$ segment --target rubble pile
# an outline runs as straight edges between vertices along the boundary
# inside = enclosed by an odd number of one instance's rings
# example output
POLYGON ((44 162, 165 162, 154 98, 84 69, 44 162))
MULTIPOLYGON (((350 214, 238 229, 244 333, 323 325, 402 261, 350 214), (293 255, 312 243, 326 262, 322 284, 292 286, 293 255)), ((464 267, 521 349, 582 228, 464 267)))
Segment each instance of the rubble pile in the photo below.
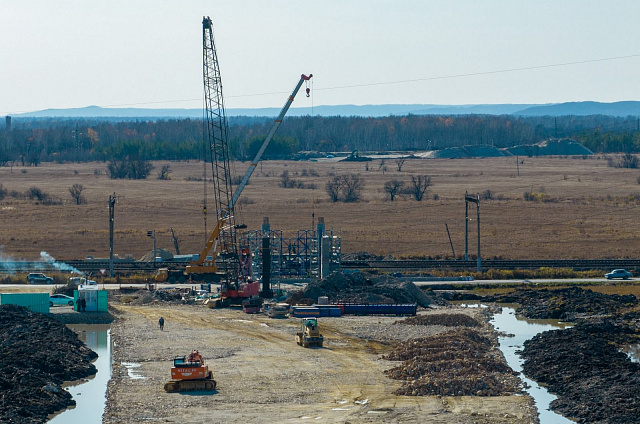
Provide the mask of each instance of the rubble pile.
POLYGON ((57 320, 45 314, 34 313, 25 308, 14 305, 0 305, 0 388, 4 399, 0 406, 0 422, 25 424, 46 422, 48 415, 75 404, 70 394, 61 387, 61 383, 87 377, 98 372, 91 362, 98 356, 82 342, 73 331, 57 320))
POLYGON ((389 355, 384 355, 383 359, 395 361, 403 361, 401 365, 392 368, 384 372, 391 378, 404 381, 403 385, 393 393, 398 395, 419 396, 497 396, 521 392, 521 384, 517 375, 504 361, 493 340, 474 329, 466 328, 457 328, 452 330, 429 337, 410 340, 399 344, 389 355))
POLYGON ((297 304, 304 303, 303 299, 312 299, 316 300, 321 296, 327 296, 330 302, 371 303, 416 303, 420 306, 425 307, 433 303, 434 299, 422 291, 410 282, 403 282, 391 276, 376 277, 368 276, 361 272, 352 272, 348 273, 334 272, 324 279, 316 282, 309 283, 305 289, 293 294, 286 302, 290 304, 297 304))
POLYGON ((479 327, 480 323, 471 316, 463 314, 431 314, 427 315, 419 315, 414 317, 410 317, 404 320, 394 322, 394 324, 419 325, 439 325, 451 327, 479 327))
POLYGON ((574 286, 566 288, 547 290, 519 289, 510 293, 485 297, 482 301, 509 303, 517 303, 521 306, 516 310, 517 314, 534 319, 556 319, 566 321, 574 321, 581 317, 595 315, 610 314, 623 308, 637 305, 639 300, 633 295, 608 295, 574 286))
POLYGON ((155 290, 151 291, 147 290, 137 290, 133 291, 127 290, 122 290, 118 293, 114 289, 114 293, 110 296, 110 301, 122 303, 127 303, 135 305, 146 305, 155 302, 159 302, 182 303, 182 292, 176 289, 164 290, 155 290))
POLYGON ((525 342, 522 355, 525 360, 523 368, 526 375, 547 386, 548 390, 559 397, 550 404, 552 409, 581 423, 637 423, 640 416, 640 364, 632 362, 619 348, 626 345, 638 343, 640 314, 636 312, 611 319, 605 318, 581 322, 569 329, 544 332, 525 342))

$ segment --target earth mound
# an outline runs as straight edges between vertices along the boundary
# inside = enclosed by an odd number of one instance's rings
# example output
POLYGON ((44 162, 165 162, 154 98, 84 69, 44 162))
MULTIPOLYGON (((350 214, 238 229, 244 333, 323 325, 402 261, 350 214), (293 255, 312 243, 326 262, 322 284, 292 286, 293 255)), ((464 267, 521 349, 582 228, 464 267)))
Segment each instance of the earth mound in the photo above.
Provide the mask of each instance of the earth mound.
POLYGON ((526 375, 547 386, 548 390, 559 397, 550 404, 552 409, 581 423, 637 423, 640 416, 640 364, 631 361, 621 348, 637 342, 640 332, 637 327, 640 322, 640 313, 636 312, 628 315, 581 322, 569 329, 544 332, 525 342, 522 355, 525 360, 523 368, 526 375))
MULTIPOLYGON (((166 260, 170 260, 174 258, 174 256, 172 252, 168 250, 160 248, 157 248, 155 253, 155 257, 161 257, 163 261, 166 260)), ((139 259, 139 261, 144 262, 153 262, 155 261, 154 254, 153 250, 152 250, 139 259)))
POLYGON ((112 301, 123 303, 129 303, 135 305, 146 305, 155 302, 159 302, 182 303, 183 292, 177 289, 142 290, 123 290, 125 289, 115 292, 111 298, 112 301))
POLYGON ((324 279, 316 282, 309 283, 306 288, 293 294, 286 302, 290 304, 297 304, 304 303, 305 298, 315 301, 321 296, 327 296, 330 302, 373 303, 416 303, 423 307, 429 306, 434 300, 410 282, 403 282, 391 276, 386 276, 371 278, 360 272, 345 273, 336 271, 324 279))
POLYGON ((500 352, 491 339, 476 330, 467 328, 458 328, 429 337, 416 339, 401 343, 388 355, 383 356, 383 360, 404 361, 399 365, 384 372, 391 378, 403 381, 403 385, 393 393, 398 395, 415 396, 496 396, 521 392, 520 381, 516 374, 504 361, 500 352))
POLYGON ((61 387, 61 383, 87 377, 98 372, 92 362, 98 356, 82 342, 75 333, 57 320, 45 314, 34 313, 27 309, 16 305, 0 305, 0 386, 3 396, 3 401, 0 405, 0 422, 21 424, 46 423, 48 415, 75 404, 70 394, 61 387))
POLYGON ((472 317, 464 314, 432 314, 428 315, 419 315, 414 317, 410 317, 401 321, 394 322, 394 324, 417 325, 440 325, 450 327, 479 327, 480 323, 472 317))
POLYGON ((634 306, 638 304, 637 298, 633 295, 608 295, 574 286, 566 288, 549 290, 521 289, 506 294, 484 297, 483 301, 510 303, 516 303, 521 306, 515 312, 528 318, 537 319, 554 319, 566 321, 574 321, 583 316, 610 314, 623 308, 634 306))

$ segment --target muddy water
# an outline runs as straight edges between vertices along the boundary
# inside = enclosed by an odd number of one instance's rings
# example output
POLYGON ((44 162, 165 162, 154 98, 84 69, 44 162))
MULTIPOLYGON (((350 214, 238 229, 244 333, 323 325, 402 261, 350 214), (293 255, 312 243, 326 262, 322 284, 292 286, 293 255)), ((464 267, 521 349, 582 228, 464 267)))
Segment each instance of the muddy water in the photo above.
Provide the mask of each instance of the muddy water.
POLYGON ((62 412, 51 419, 48 424, 102 424, 102 416, 106 403, 106 392, 107 384, 111 377, 111 345, 109 325, 68 325, 86 345, 97 353, 98 357, 94 363, 97 369, 97 374, 84 380, 68 383, 65 387, 71 394, 76 402, 76 407, 62 412))
POLYGON ((514 336, 499 336, 500 348, 509 366, 515 371, 520 373, 520 378, 529 386, 526 390, 534 399, 539 415, 541 424, 572 424, 572 421, 550 410, 548 405, 557 398, 532 380, 522 375, 522 365, 524 361, 517 352, 523 349, 524 342, 532 338, 537 334, 541 332, 569 327, 569 325, 552 320, 532 320, 516 317, 515 312, 515 305, 502 305, 502 312, 494 315, 491 323, 498 332, 514 336))

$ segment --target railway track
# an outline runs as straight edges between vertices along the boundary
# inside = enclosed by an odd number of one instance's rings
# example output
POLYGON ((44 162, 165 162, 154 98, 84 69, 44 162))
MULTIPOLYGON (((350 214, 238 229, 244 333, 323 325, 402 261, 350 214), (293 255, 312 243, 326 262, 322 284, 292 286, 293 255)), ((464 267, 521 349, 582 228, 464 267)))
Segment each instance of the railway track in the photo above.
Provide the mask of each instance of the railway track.
MULTIPOLYGON (((609 270, 619 268, 631 269, 640 268, 640 259, 575 259, 553 260, 520 260, 486 259, 481 262, 482 270, 495 269, 537 269, 545 267, 552 268, 568 268, 578 270, 609 270)), ((477 267, 477 260, 342 260, 343 269, 357 270, 378 269, 388 271, 402 271, 435 270, 475 271, 477 267)), ((66 272, 79 271, 83 273, 96 275, 109 270, 109 260, 73 260, 64 262, 0 262, 0 273, 59 271, 66 272)), ((123 261, 113 261, 114 272, 120 274, 147 273, 153 273, 160 267, 185 265, 185 262, 165 261, 161 263, 151 262, 123 261)))

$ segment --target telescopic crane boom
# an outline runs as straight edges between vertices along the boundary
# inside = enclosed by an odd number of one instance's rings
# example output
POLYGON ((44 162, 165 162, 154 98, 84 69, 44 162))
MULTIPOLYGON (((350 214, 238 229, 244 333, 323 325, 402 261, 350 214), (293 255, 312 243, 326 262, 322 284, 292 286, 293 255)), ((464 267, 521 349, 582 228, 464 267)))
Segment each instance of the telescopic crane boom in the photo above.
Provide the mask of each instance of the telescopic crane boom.
POLYGON ((238 199, 261 158, 282 121, 302 85, 313 77, 311 73, 309 76, 302 74, 299 81, 275 120, 267 136, 252 162, 251 163, 244 176, 237 188, 231 200, 230 206, 234 207, 238 199))

